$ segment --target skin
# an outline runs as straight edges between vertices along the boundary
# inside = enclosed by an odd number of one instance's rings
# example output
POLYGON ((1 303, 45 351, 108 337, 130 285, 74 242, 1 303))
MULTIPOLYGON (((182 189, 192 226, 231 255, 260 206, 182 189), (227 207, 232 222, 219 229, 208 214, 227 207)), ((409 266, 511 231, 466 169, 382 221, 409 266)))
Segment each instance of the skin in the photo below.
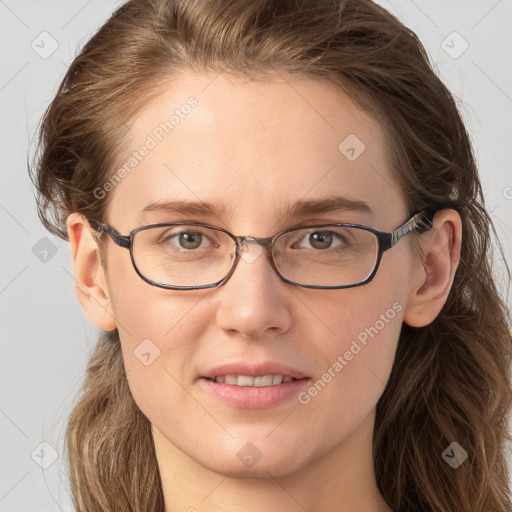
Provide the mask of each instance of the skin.
MULTIPOLYGON (((86 220, 77 212, 67 218, 77 294, 90 320, 102 330, 119 329, 128 382, 137 405, 151 422, 167 512, 190 511, 352 511, 368 512, 391 511, 377 488, 371 454, 376 404, 384 390, 392 368, 402 321, 419 328, 433 321, 445 303, 459 259, 461 220, 453 209, 437 212, 432 230, 417 238, 424 258, 414 251, 409 234, 383 256, 377 276, 367 285, 343 290, 319 290, 296 287, 281 280, 255 245, 248 246, 256 258, 251 264, 241 260, 230 280, 221 287, 191 291, 164 290, 146 284, 134 271, 128 251, 107 240, 108 269, 101 268, 97 243, 86 220), (217 365, 238 359, 250 361, 274 360, 289 365, 318 380, 362 331, 376 322, 396 302, 402 309, 307 405, 293 398, 271 408, 250 410, 232 406, 205 392, 197 382, 202 372, 217 365), (160 356, 147 367, 132 353, 147 337, 159 348, 160 356), (255 444, 262 458, 250 468, 243 464, 236 454, 248 442, 255 444)), ((137 118, 131 121, 127 154, 140 147, 154 128, 193 95, 199 103, 113 190, 106 222, 125 235, 141 224, 169 221, 202 222, 230 230, 233 234, 265 237, 306 222, 354 222, 390 232, 408 219, 404 198, 387 164, 385 139, 381 126, 331 84, 312 79, 297 80, 280 73, 270 82, 262 83, 220 75, 183 73, 179 80, 163 86, 161 96, 146 105, 137 118), (319 214, 300 218, 287 218, 280 212, 299 199, 323 198, 334 193, 367 202, 375 214, 350 211, 319 214), (157 212, 140 219, 141 209, 150 201, 175 198, 216 202, 226 207, 223 216, 172 215, 157 212), (350 134, 356 134, 367 148, 355 161, 349 161, 337 147, 350 134)))

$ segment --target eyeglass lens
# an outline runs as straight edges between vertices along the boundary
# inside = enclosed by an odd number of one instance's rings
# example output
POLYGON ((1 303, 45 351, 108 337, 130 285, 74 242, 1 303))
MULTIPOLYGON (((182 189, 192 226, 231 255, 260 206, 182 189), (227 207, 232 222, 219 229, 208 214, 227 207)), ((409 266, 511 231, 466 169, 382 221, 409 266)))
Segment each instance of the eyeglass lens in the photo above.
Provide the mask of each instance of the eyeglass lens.
MULTIPOLYGON (((376 264, 378 256, 378 238, 371 232, 360 228, 326 225, 319 227, 305 227, 285 233, 278 237, 273 249, 273 255, 276 266, 282 276, 299 284, 318 286, 339 286, 355 284, 365 280, 372 272, 376 264)), ((229 272, 236 255, 236 243, 230 236, 221 231, 195 225, 179 225, 177 226, 153 227, 141 230, 136 233, 133 240, 132 254, 136 267, 145 278, 155 283, 179 287, 202 286, 215 283, 223 279, 229 272)))

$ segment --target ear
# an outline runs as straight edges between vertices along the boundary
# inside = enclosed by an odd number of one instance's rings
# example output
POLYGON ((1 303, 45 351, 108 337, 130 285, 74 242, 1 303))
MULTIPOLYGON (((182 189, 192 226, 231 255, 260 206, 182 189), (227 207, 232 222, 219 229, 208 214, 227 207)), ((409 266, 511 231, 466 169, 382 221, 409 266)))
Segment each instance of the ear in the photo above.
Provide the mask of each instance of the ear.
POLYGON ((460 252, 462 237, 462 223, 459 213, 452 209, 445 209, 436 213, 433 220, 433 228, 421 235, 419 242, 423 259, 418 258, 414 265, 412 281, 412 287, 409 292, 404 310, 404 322, 413 327, 422 327, 431 323, 437 316, 447 300, 460 259, 460 252))
POLYGON ((77 296, 91 322, 100 329, 107 331, 114 330, 117 326, 112 309, 104 270, 102 266, 98 244, 92 234, 93 232, 86 219, 80 213, 71 213, 67 219, 67 229, 73 263, 73 274, 77 296))

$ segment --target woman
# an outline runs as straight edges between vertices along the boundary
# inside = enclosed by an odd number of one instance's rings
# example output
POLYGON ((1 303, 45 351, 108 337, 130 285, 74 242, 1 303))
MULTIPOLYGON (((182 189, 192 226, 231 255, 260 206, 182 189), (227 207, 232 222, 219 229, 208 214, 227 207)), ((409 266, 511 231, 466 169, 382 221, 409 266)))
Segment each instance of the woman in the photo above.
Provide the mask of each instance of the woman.
POLYGON ((509 511, 511 505, 503 447, 511 401, 509 374, 512 346, 505 306, 493 280, 490 255, 492 223, 486 211, 469 139, 451 94, 436 76, 416 35, 370 0, 320 1, 132 0, 121 6, 74 60, 42 122, 39 155, 33 167, 40 215, 48 230, 70 241, 77 295, 92 323, 104 331, 91 358, 81 395, 68 422, 67 441, 72 493, 77 510, 82 511, 361 511, 509 511))

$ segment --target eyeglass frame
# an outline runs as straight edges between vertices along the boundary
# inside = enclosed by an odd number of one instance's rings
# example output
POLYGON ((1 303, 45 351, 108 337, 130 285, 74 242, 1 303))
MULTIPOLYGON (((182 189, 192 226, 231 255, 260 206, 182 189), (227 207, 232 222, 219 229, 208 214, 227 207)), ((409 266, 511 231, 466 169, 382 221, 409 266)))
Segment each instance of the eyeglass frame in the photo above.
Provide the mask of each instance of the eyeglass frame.
POLYGON ((433 228, 433 217, 435 212, 425 210, 415 214, 397 228, 390 232, 381 231, 365 225, 346 223, 339 223, 307 225, 286 229, 271 237, 237 236, 222 228, 211 226, 206 224, 186 222, 157 223, 140 226, 134 229, 127 235, 123 235, 106 223, 100 223, 92 219, 88 219, 90 226, 96 231, 107 234, 111 237, 115 244, 129 250, 133 267, 141 279, 150 285, 165 289, 180 290, 193 290, 219 287, 227 282, 234 272, 240 259, 241 250, 244 243, 256 243, 262 246, 270 255, 271 266, 283 281, 293 285, 305 288, 322 289, 346 289, 361 286, 370 282, 375 276, 379 268, 383 254, 396 245, 401 238, 414 230, 421 234, 433 228), (143 275, 136 265, 133 254, 133 241, 136 234, 140 231, 160 227, 180 226, 178 225, 186 225, 202 227, 220 231, 228 235, 236 244, 236 256, 227 275, 216 283, 204 285, 183 287, 163 284, 151 280, 143 275), (377 238, 378 247, 376 262, 372 271, 364 280, 353 284, 334 286, 308 285, 298 283, 283 276, 278 269, 274 260, 273 249, 277 238, 289 232, 310 228, 329 227, 342 227, 362 229, 371 233, 377 238))

